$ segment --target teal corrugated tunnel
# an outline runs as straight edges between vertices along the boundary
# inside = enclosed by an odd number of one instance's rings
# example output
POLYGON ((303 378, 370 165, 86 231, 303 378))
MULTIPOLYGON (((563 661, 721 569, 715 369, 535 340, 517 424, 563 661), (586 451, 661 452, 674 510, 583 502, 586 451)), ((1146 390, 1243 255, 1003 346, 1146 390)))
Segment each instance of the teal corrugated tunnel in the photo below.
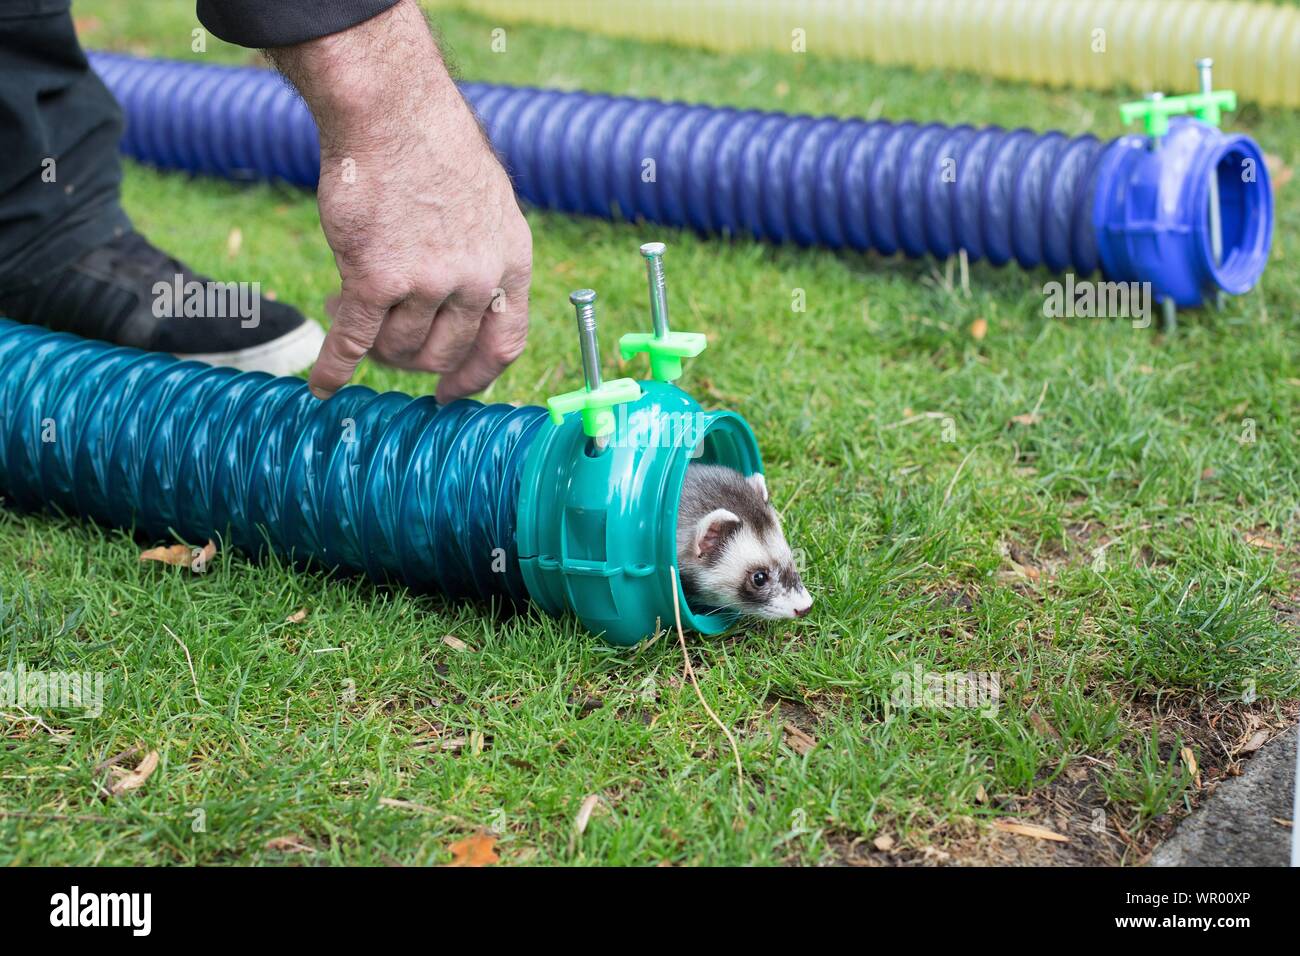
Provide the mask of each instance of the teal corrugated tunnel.
MULTIPOLYGON (((595 441, 578 413, 548 417, 546 408, 459 401, 440 407, 433 400, 349 386, 324 403, 311 396, 303 380, 214 367, 0 320, 0 492, 11 506, 60 510, 149 536, 201 543, 211 538, 255 556, 268 549, 289 559, 460 597, 536 603, 549 614, 575 613, 589 630, 616 644, 633 644, 672 622, 677 502, 688 460, 712 461, 752 473, 762 469, 757 444, 745 421, 731 412, 706 412, 679 387, 655 380, 632 384, 630 399, 610 407, 610 430, 595 441)), ((735 620, 729 613, 693 613, 679 589, 684 623, 707 634, 722 631, 735 620)))

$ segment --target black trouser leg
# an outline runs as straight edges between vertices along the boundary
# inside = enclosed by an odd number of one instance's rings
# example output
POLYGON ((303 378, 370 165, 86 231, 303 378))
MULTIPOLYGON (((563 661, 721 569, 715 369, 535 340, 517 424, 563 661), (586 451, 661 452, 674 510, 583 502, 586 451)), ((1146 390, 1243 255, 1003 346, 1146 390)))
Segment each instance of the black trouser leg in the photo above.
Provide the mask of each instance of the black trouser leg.
POLYGON ((117 147, 124 126, 119 106, 88 65, 74 29, 69 0, 0 0, 0 289, 11 288, 56 272, 132 226, 119 205, 120 168, 117 147))

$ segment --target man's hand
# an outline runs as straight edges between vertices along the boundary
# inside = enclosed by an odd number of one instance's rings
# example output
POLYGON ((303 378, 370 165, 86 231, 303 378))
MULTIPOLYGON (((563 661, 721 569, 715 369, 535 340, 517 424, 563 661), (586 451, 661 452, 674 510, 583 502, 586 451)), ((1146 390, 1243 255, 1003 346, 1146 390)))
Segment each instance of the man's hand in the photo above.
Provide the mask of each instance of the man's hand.
POLYGON ((530 230, 518 207, 510 181, 448 73, 417 4, 404 0, 395 7, 350 29, 292 47, 268 50, 270 57, 300 91, 316 119, 322 144, 318 202, 323 229, 343 282, 333 322, 310 377, 311 392, 324 399, 346 384, 367 352, 394 366, 442 373, 436 396, 441 403, 484 389, 522 352, 526 340, 532 247, 530 230))

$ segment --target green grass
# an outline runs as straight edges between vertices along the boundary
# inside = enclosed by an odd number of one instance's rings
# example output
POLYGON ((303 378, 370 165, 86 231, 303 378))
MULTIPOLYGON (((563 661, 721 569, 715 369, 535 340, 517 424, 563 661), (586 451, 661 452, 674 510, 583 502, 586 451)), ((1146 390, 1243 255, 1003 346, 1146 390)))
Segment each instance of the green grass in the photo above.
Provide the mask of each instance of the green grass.
MULTIPOLYGON (((735 407, 755 426, 790 537, 803 550, 817 605, 810 618, 691 643, 703 693, 738 739, 746 776, 740 791, 728 745, 685 684, 675 641, 616 651, 584 635, 571 619, 497 618, 488 610, 220 554, 208 575, 138 563, 139 541, 75 521, 0 512, 0 660, 45 670, 105 671, 108 680, 102 717, 60 712, 0 718, 0 863, 442 863, 451 843, 480 826, 498 832, 503 861, 540 863, 813 863, 860 857, 878 836, 894 837, 897 859, 921 858, 931 846, 967 860, 992 819, 1009 814, 1068 832, 1085 860, 1129 858, 1196 795, 1178 748, 1189 743, 1207 776, 1229 757, 1196 730, 1222 712, 1276 718, 1298 694, 1294 559, 1300 494, 1297 347, 1296 186, 1279 190, 1274 258, 1258 289, 1219 312, 1186 313, 1175 339, 1117 321, 1043 319, 1040 274, 973 265, 968 296, 946 280, 942 264, 714 241, 653 229, 529 212, 536 248, 530 350, 492 389, 492 398, 534 403, 577 380, 567 291, 583 284, 600 289, 609 369, 615 331, 646 325, 638 243, 653 236, 670 242, 670 296, 679 327, 707 331, 714 342, 681 383, 713 406, 735 407), (991 717, 969 709, 903 709, 890 704, 898 674, 922 671, 997 673, 1001 704, 991 717), (137 793, 103 799, 94 765, 137 742, 161 754, 159 769, 137 793), (1087 787, 1070 819, 1038 808, 1082 775, 1087 787), (1083 838, 1092 807, 1106 810, 1112 834, 1091 844, 1083 838), (572 822, 589 793, 602 799, 582 836, 572 822), (314 850, 290 854, 266 845, 291 836, 314 850), (805 290, 808 311, 791 315, 793 290, 805 290), (788 722, 817 741, 795 749, 788 722), (383 798, 408 801, 432 812, 380 804, 383 798), (1038 406, 1037 424, 1011 422, 1038 406)), ((464 77, 673 97, 754 107, 978 123, 999 121, 1116 135, 1116 98, 788 55, 721 56, 541 29, 511 28, 508 55, 489 52, 491 22, 449 13, 439 21, 464 77)), ((196 267, 227 279, 255 280, 316 316, 337 279, 308 194, 195 180, 128 168, 124 203, 142 231, 196 267), (226 255, 230 229, 243 232, 239 254, 226 255)), ((87 45, 193 58, 186 4, 81 2, 76 6, 87 45)), ((1289 165, 1300 163, 1300 117, 1248 107, 1231 119, 1289 165)), ((360 382, 428 394, 434 379, 365 365, 360 382)), ((208 60, 245 63, 253 54, 209 40, 208 60)))

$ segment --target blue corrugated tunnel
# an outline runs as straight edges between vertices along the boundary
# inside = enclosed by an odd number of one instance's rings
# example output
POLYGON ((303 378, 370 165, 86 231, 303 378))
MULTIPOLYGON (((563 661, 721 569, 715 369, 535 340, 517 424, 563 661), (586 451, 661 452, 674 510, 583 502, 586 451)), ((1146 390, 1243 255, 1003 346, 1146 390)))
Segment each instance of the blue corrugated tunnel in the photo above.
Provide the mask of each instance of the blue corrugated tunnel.
MULTIPOLYGON (((468 83, 460 87, 483 120, 523 199, 543 208, 806 245, 945 257, 964 249, 970 258, 1088 274, 1100 269, 1107 280, 1151 283, 1152 296, 1191 307, 1215 290, 1248 292, 1264 269, 1271 240, 1273 201, 1262 152, 1253 141, 1189 118, 1175 117, 1158 151, 1136 134, 1105 143, 1089 135, 800 116, 591 94, 468 83), (1217 175, 1226 228, 1221 262, 1211 256, 1206 182, 1217 175)), ((276 179, 313 189, 320 173, 317 134, 309 112, 291 88, 273 71, 94 53, 90 60, 127 112, 126 154, 161 168, 239 179, 276 179)))

